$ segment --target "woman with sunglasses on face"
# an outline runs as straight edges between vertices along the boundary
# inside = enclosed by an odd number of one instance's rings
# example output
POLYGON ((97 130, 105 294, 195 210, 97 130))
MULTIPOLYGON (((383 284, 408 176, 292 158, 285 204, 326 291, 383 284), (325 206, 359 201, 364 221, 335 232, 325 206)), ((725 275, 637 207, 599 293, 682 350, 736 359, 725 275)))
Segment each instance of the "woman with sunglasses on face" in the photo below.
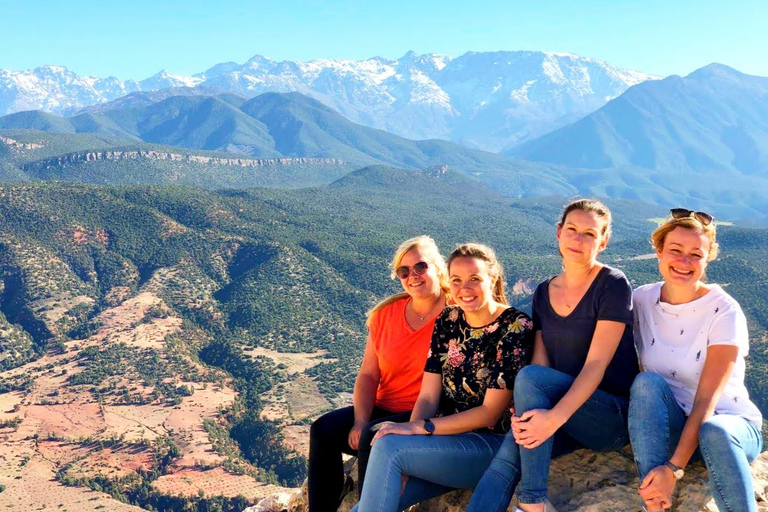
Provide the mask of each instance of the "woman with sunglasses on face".
POLYGON ((396 512, 422 501, 457 488, 473 488, 504 439, 503 433, 509 429, 510 405, 514 376, 528 362, 532 345, 532 323, 527 315, 507 305, 503 287, 502 270, 491 248, 478 244, 463 244, 453 251, 448 260, 451 295, 456 304, 446 308, 436 321, 420 393, 409 423, 384 424, 375 435, 367 477, 360 501, 353 510, 357 512, 396 512))
POLYGON ((557 237, 564 272, 538 285, 533 298, 535 345, 532 364, 522 369, 515 380, 514 394, 516 417, 512 419, 512 429, 473 494, 466 512, 501 512, 506 511, 516 487, 520 511, 528 512, 544 512, 546 505, 549 468, 551 458, 581 447, 602 451, 618 450, 628 443, 626 418, 630 388, 638 367, 632 336, 631 287, 623 273, 599 263, 596 258, 606 248, 611 232, 611 213, 600 201, 584 199, 567 204, 557 225, 557 237))
POLYGON ((631 390, 629 413, 630 438, 641 482, 639 492, 649 511, 659 511, 671 507, 671 496, 677 480, 684 477, 684 467, 692 458, 702 456, 709 472, 710 488, 720 511, 753 512, 757 510, 749 463, 760 454, 762 446, 762 415, 751 401, 744 383, 748 338, 747 323, 739 304, 718 285, 704 282, 706 266, 718 255, 715 224, 709 214, 677 208, 671 211, 670 218, 654 231, 652 239, 663 281, 639 287, 634 293, 635 337, 643 372, 637 376, 631 390))
POLYGON ((363 486, 373 433, 371 427, 383 421, 408 421, 420 388, 424 366, 436 317, 446 305, 447 278, 445 262, 433 240, 427 236, 420 236, 403 242, 396 251, 392 263, 392 277, 400 280, 403 291, 382 301, 368 313, 367 325, 369 334, 360 370, 355 383, 353 395, 353 406, 330 412, 317 419, 311 426, 308 471, 308 512, 336 512, 351 482, 343 471, 342 453, 358 455, 358 490, 363 486))

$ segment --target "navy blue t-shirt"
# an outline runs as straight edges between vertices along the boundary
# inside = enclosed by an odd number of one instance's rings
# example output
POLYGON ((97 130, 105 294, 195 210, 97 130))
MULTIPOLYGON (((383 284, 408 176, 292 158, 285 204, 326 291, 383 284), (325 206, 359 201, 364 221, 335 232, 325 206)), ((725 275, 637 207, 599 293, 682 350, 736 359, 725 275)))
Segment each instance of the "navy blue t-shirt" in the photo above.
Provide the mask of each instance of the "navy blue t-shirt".
POLYGON ((617 396, 627 397, 634 379, 638 372, 638 360, 633 341, 632 288, 622 271, 605 266, 601 269, 583 297, 570 314, 564 317, 557 314, 551 306, 548 287, 551 279, 543 282, 538 286, 533 298, 533 313, 534 331, 540 330, 551 367, 566 374, 576 377, 583 368, 598 320, 607 320, 625 323, 625 329, 615 354, 607 368, 603 379, 598 387, 602 390, 617 396))

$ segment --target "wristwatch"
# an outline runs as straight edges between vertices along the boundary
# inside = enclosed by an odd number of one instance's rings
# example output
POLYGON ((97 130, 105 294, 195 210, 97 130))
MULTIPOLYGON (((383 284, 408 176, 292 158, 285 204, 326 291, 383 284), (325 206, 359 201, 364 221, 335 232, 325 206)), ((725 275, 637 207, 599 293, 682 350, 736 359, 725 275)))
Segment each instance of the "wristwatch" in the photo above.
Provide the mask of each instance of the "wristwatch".
POLYGON ((679 480, 683 478, 684 474, 684 470, 681 468, 675 465, 670 461, 668 461, 664 464, 671 469, 676 480, 679 480))
POLYGON ((427 435, 429 436, 433 434, 435 430, 435 426, 430 419, 426 418, 428 419, 424 419, 424 425, 423 427, 427 435))

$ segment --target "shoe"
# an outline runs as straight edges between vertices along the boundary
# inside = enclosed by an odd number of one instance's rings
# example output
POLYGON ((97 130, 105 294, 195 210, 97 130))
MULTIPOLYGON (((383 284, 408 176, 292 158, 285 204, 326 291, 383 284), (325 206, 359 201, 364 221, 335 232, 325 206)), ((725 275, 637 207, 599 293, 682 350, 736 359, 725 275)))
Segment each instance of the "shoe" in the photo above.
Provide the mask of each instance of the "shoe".
POLYGON ((338 502, 336 509, 340 507, 343 502, 346 495, 353 491, 355 487, 355 483, 352 478, 348 473, 344 473, 344 481, 342 490, 338 502))
MULTIPOLYGON (((548 499, 545 502, 545 512, 558 512, 548 499)), ((515 507, 515 508, 514 512, 526 512, 519 508, 520 507, 515 507)))

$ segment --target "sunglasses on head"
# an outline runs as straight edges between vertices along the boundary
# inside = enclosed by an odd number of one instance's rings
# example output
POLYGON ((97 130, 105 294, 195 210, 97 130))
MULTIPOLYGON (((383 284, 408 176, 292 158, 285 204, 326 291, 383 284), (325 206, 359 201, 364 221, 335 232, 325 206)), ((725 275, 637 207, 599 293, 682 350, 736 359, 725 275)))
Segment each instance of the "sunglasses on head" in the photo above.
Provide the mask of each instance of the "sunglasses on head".
POLYGON ((396 267, 395 272, 396 276, 401 279, 406 279, 413 273, 416 277, 425 273, 429 267, 427 262, 420 261, 416 263, 411 267, 405 266, 396 267))
POLYGON ((671 216, 676 219, 684 218, 688 217, 692 217, 699 221, 704 226, 711 224, 714 220, 713 216, 707 213, 699 211, 695 211, 684 208, 674 208, 670 210, 671 216))

